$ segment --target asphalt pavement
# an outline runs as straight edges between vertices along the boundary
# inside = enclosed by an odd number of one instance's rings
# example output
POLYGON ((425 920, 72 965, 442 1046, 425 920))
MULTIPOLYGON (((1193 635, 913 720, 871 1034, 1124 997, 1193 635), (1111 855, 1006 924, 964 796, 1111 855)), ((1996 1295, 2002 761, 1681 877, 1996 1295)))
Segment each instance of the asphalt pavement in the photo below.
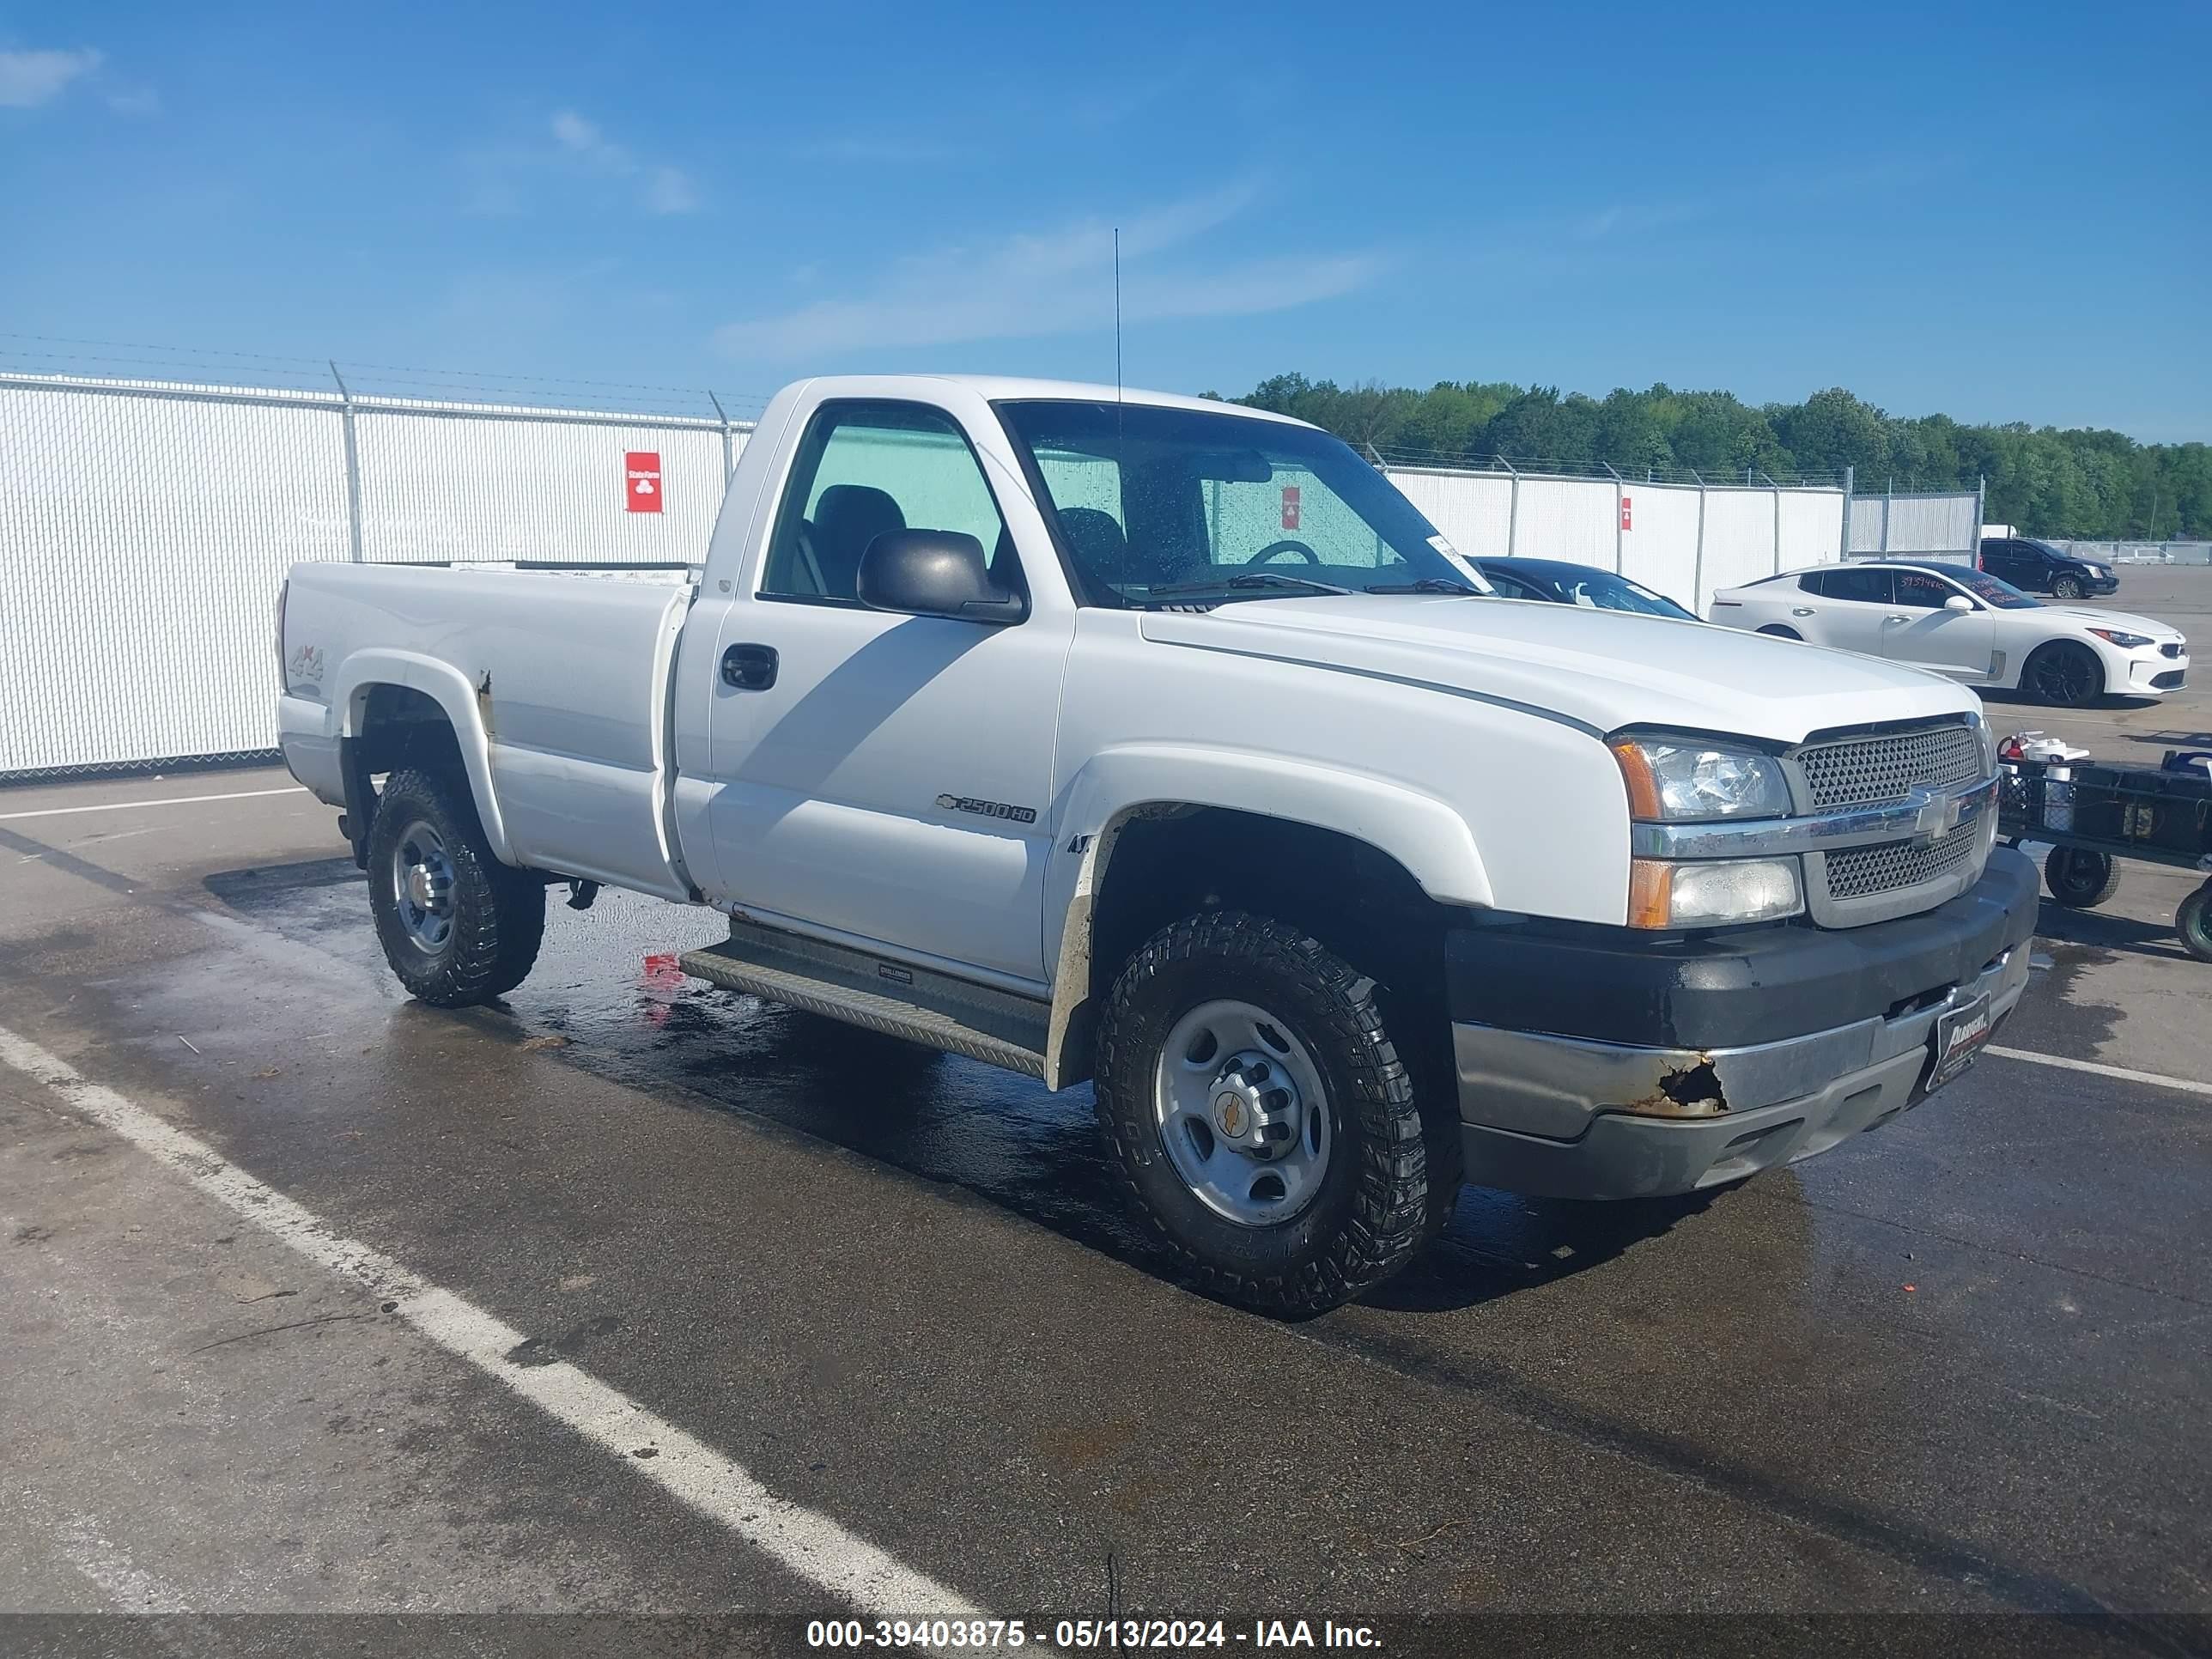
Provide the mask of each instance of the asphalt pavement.
MULTIPOLYGON (((2044 963, 1995 1054, 1921 1109, 1831 1156, 1689 1206, 1577 1206, 1470 1190, 1439 1244, 1368 1301, 1298 1326, 1262 1321, 1179 1289, 1121 1212, 1082 1089, 1058 1097, 1012 1074, 901 1048, 683 979, 674 956, 720 933, 717 917, 610 892, 585 915, 555 905, 539 968, 503 1007, 447 1014, 407 1002, 384 967, 331 811, 265 769, 0 790, 0 1609, 19 1615, 154 1612, 163 1646, 242 1645, 244 1614, 696 1615, 804 1651, 806 1620, 935 1615, 929 1596, 1052 1641, 1060 1620, 1224 1619, 1226 1646, 1263 1646, 1269 1619, 1364 1627, 1387 1652, 1528 1640, 1525 1615, 1679 1614, 1701 1642, 1789 1618, 1834 1647, 1940 1632, 2158 1653, 2201 1650, 2212 1610, 2212 1033, 2201 1014, 2212 977, 2170 934, 2184 878, 2135 868, 2106 910, 2043 913, 2044 963)), ((1992 717, 2136 756, 2209 735, 2205 696, 2064 716, 1993 702, 1992 717)), ((2203 635, 2212 572, 2130 573, 2120 600, 2203 635)))

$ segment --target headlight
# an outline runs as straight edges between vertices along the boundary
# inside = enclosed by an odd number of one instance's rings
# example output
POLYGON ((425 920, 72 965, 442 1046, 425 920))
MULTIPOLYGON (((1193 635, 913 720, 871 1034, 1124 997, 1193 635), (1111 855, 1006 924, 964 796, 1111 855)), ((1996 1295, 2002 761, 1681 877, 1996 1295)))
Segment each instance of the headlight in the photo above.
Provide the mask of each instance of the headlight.
POLYGON ((2135 649, 2151 645, 2154 641, 2151 637, 2120 630, 2091 627, 2087 631, 2115 646, 2124 649, 2135 649))
POLYGON ((1793 807, 1786 776, 1778 759, 1760 752, 1729 748, 1688 737, 1634 737, 1614 739, 1611 746, 1627 787, 1632 817, 1646 822, 1687 822, 1789 816, 1793 807))
POLYGON ((1628 921, 1632 927, 1668 929, 1729 925, 1777 920, 1796 915, 1803 908, 1798 863, 1795 858, 1680 861, 1638 859, 1632 862, 1628 921))

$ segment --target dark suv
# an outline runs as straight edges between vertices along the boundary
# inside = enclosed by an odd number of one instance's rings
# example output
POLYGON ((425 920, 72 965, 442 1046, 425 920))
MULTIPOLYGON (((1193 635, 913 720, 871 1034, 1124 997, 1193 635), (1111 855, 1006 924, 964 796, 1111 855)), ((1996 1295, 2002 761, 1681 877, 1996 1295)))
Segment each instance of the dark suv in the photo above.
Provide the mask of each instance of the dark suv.
POLYGON ((1983 539, 1978 545, 1980 568, 2018 588, 2066 599, 2112 594, 2118 591, 2118 579, 2109 565, 2079 559, 2047 543, 2033 539, 1983 539))

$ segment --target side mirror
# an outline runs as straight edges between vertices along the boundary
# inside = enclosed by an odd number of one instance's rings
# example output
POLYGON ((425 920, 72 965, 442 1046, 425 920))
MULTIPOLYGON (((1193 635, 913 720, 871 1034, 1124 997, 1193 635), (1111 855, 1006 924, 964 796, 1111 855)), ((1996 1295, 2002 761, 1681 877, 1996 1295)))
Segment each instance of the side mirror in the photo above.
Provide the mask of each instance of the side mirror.
POLYGON ((1962 594, 1953 594, 1945 599, 1943 608, 1947 612, 1963 613, 1972 612, 1977 608, 1972 599, 1962 594))
POLYGON ((1018 623, 1029 613, 1026 598, 995 582, 988 572, 981 543, 966 533, 926 530, 908 530, 878 534, 865 549, 856 575, 855 595, 866 608, 1000 625, 1018 623))

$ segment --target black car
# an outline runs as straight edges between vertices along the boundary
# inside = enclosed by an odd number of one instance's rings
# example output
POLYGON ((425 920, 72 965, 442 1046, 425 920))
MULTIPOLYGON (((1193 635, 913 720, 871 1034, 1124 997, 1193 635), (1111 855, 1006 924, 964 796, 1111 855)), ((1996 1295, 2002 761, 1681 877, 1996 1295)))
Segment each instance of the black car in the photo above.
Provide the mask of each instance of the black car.
POLYGON ((1501 596, 1660 616, 1695 622, 1700 618, 1672 600, 1617 574, 1576 563, 1522 557, 1477 559, 1471 561, 1501 596))
POLYGON ((2120 584, 2111 566, 2080 559, 2048 543, 2024 538, 1984 538, 1979 544, 1979 568, 2015 587, 2064 599, 2116 593, 2120 584))

